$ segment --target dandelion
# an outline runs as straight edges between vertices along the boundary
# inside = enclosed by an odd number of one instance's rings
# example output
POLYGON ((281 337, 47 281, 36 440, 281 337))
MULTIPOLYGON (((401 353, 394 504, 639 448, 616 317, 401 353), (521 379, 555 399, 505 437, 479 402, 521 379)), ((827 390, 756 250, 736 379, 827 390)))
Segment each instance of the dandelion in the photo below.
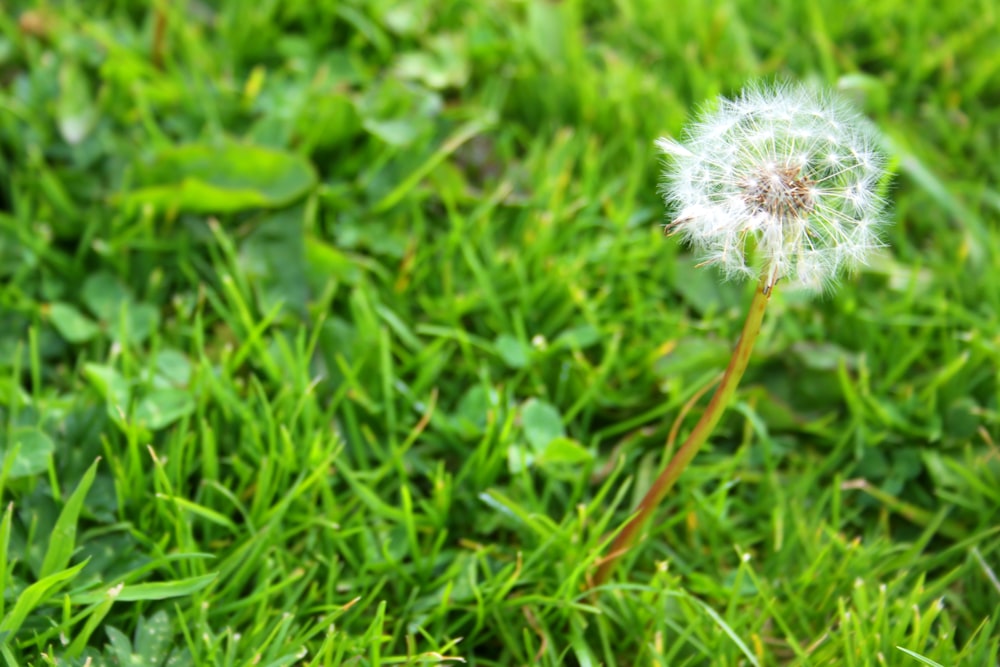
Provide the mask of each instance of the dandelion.
POLYGON ((811 288, 822 288, 837 278, 842 270, 855 270, 871 249, 881 245, 877 232, 886 219, 886 202, 877 189, 884 175, 884 159, 875 146, 875 138, 866 120, 836 98, 802 87, 750 87, 738 99, 721 99, 717 110, 702 116, 688 132, 684 143, 662 137, 655 144, 671 158, 661 190, 668 204, 678 210, 675 220, 665 227, 699 250, 707 264, 717 264, 727 277, 762 277, 767 292, 782 277, 811 288))
POLYGON ((855 269, 872 249, 881 245, 877 231, 887 221, 886 202, 877 190, 885 175, 883 155, 876 149, 874 133, 861 116, 830 95, 795 86, 750 87, 735 99, 720 99, 717 110, 703 115, 688 131, 684 142, 661 138, 655 143, 670 159, 661 190, 668 205, 676 210, 676 216, 664 231, 676 234, 699 251, 705 263, 718 265, 727 278, 748 277, 759 280, 741 335, 712 399, 692 432, 651 486, 630 519, 621 528, 596 574, 596 585, 608 580, 618 560, 633 544, 641 528, 717 425, 747 366, 769 298, 780 279, 815 290, 832 284, 842 271, 855 269))

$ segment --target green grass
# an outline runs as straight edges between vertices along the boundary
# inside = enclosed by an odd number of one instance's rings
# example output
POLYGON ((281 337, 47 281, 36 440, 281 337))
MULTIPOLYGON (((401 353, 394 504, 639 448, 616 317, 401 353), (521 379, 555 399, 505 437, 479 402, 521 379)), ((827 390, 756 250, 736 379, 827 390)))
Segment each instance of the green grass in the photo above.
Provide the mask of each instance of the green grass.
POLYGON ((373 665, 465 663, 472 665, 996 665, 1000 647, 1000 232, 1000 22, 994 1, 899 0, 656 2, 430 1, 12 2, 0 14, 0 658, 6 665, 373 665), (778 291, 737 401, 610 584, 596 591, 588 584, 610 538, 666 460, 664 444, 678 414, 723 368, 753 287, 722 283, 662 233, 655 137, 677 133, 700 103, 769 76, 837 86, 877 123, 893 156, 895 225, 886 232, 891 248, 825 298, 778 291))

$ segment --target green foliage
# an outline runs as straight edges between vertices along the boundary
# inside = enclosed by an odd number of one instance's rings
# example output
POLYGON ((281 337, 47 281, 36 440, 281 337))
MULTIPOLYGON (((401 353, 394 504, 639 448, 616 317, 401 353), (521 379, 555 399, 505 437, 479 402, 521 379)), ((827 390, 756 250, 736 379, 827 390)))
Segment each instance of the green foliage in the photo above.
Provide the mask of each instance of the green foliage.
POLYGON ((135 176, 141 185, 126 196, 127 203, 135 207, 150 206, 160 210, 201 213, 230 212, 283 206, 303 196, 315 186, 316 177, 310 162, 298 155, 251 146, 229 145, 186 145, 160 150, 148 165, 142 165, 135 176))
POLYGON ((626 665, 995 664, 1000 648, 1000 404, 999 162, 1000 34, 995 3, 900 0, 655 2, 401 0, 162 2, 5 2, 0 23, 0 660, 7 665, 339 665, 451 664, 626 665), (821 82, 852 98, 880 129, 893 156, 895 223, 873 265, 822 300, 778 290, 737 402, 612 584, 593 592, 590 579, 611 535, 660 469, 673 422, 725 364, 749 297, 662 237, 654 138, 678 133, 696 106, 762 76, 821 82))

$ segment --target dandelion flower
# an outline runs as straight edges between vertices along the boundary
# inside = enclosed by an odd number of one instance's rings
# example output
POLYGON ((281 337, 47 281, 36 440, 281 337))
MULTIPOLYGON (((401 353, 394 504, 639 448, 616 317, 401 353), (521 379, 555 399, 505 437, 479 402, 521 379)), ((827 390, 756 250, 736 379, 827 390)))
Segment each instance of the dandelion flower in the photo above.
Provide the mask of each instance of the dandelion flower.
POLYGON ((886 220, 886 202, 877 189, 884 175, 884 157, 876 150, 873 133, 863 118, 832 97, 799 86, 752 87, 735 99, 721 99, 717 110, 702 115, 681 142, 661 138, 656 144, 671 157, 661 190, 668 204, 676 207, 677 216, 665 229, 678 234, 702 253, 706 263, 717 263, 728 277, 748 276, 759 281, 733 354, 706 409, 689 435, 647 490, 633 514, 622 525, 597 569, 595 584, 607 582, 621 556, 633 546, 643 526, 712 433, 733 396, 749 362, 773 288, 780 278, 816 289, 832 282, 842 270, 855 268, 872 248, 879 246, 878 229, 886 220))
POLYGON ((746 89, 738 99, 720 99, 717 110, 702 114, 680 142, 661 137, 656 143, 670 158, 661 189, 666 201, 677 210, 676 219, 666 227, 700 251, 706 263, 717 264, 727 277, 762 277, 767 292, 781 278, 816 289, 834 281, 842 270, 856 269, 871 249, 881 245, 877 232, 886 219, 886 202, 878 192, 885 162, 867 122, 837 98, 799 86, 762 86, 746 89))

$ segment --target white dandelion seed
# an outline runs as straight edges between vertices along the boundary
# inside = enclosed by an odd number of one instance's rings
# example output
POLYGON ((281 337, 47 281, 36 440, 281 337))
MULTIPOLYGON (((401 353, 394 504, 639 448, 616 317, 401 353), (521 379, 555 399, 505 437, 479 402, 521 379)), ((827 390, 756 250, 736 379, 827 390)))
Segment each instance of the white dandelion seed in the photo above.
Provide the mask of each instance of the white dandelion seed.
POLYGON ((887 221, 886 202, 877 189, 884 175, 884 156, 877 150, 874 133, 864 118, 831 95, 796 86, 781 85, 749 87, 736 99, 720 98, 717 110, 702 115, 687 132, 683 143, 662 137, 655 143, 670 159, 660 191, 677 216, 666 228, 699 250, 706 264, 717 264, 727 277, 763 278, 766 293, 782 277, 815 290, 833 282, 841 272, 855 269, 873 248, 880 247, 879 228, 887 221))

